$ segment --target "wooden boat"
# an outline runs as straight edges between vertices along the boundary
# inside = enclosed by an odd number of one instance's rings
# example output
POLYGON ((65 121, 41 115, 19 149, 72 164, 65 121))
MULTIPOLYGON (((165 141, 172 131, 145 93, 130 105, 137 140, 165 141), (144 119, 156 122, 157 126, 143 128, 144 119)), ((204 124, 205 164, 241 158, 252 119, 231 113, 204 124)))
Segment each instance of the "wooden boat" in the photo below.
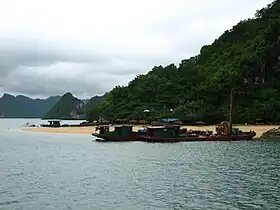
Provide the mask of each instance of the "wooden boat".
POLYGON ((170 143, 183 142, 206 141, 233 141, 252 140, 256 133, 252 131, 250 132, 242 132, 238 130, 235 130, 235 133, 231 135, 226 135, 225 133, 228 129, 228 125, 225 121, 217 127, 217 134, 212 134, 211 132, 193 131, 189 131, 181 130, 179 126, 156 126, 146 127, 144 132, 132 132, 132 126, 120 125, 114 127, 114 131, 109 131, 109 126, 100 126, 96 129, 101 131, 98 133, 91 133, 97 139, 94 141, 103 142, 119 142, 138 141, 153 142, 170 143))
POLYGON ((147 127, 147 132, 145 136, 142 136, 143 141, 150 142, 163 142, 161 143, 167 142, 171 143, 182 142, 206 141, 237 141, 248 140, 252 140, 256 133, 252 131, 250 132, 241 132, 237 134, 228 135, 222 134, 208 134, 200 135, 190 132, 189 134, 188 132, 180 134, 180 127, 174 126, 159 126, 157 127, 147 127))
POLYGON ((99 126, 95 129, 100 131, 98 132, 100 133, 92 133, 93 136, 96 137, 96 141, 103 142, 120 142, 137 141, 141 141, 142 139, 143 133, 136 132, 132 131, 132 125, 119 125, 113 126, 114 130, 112 131, 109 130, 110 126, 102 125, 104 126, 99 126))

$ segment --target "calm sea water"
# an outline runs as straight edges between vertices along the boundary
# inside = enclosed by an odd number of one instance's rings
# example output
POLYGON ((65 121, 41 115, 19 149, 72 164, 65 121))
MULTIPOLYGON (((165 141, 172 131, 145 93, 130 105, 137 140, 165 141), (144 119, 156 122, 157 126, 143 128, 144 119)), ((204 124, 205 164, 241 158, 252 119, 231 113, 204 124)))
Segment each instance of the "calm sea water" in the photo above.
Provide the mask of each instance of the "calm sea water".
MULTIPOLYGON (((232 142, 196 142, 171 144, 127 143, 95 143, 90 135, 54 134, 31 133, 15 130, 24 124, 27 120, 2 120, 0 122, 0 209, 79 209, 142 210, 151 209, 155 210, 178 209, 280 209, 280 141, 232 142)), ((38 123, 37 119, 29 122, 38 123)))

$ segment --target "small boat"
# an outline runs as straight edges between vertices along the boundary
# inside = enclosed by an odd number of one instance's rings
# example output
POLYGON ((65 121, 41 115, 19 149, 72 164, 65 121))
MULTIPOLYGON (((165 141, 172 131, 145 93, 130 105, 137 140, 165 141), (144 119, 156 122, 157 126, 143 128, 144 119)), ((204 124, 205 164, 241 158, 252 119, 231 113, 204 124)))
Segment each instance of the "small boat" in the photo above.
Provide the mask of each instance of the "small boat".
POLYGON ((34 124, 30 124, 29 122, 27 122, 22 126, 25 127, 36 127, 38 126, 34 124))
POLYGON ((102 142, 120 142, 137 141, 141 141, 142 139, 143 133, 141 132, 135 132, 132 130, 133 126, 131 125, 119 125, 113 126, 114 130, 112 131, 109 130, 110 126, 106 125, 102 125, 104 126, 98 126, 95 131, 99 130, 99 133, 92 133, 93 136, 97 138, 96 139, 95 141, 102 142))
POLYGON ((49 127, 56 128, 54 127, 58 128, 56 127, 61 127, 61 121, 59 120, 49 120, 49 122, 48 120, 49 124, 40 124, 41 127, 49 127))

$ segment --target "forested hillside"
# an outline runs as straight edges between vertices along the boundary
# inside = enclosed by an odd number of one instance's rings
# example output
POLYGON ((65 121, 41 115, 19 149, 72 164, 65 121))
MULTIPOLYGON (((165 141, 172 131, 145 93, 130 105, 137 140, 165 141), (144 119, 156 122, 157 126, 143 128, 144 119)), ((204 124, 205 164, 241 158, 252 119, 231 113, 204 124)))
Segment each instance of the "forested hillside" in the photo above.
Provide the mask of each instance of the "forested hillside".
POLYGON ((155 118, 165 116, 175 116, 187 121, 203 121, 209 123, 215 123, 227 119, 228 115, 229 97, 230 89, 235 87, 234 106, 234 115, 233 122, 238 123, 250 122, 258 119, 262 119, 272 122, 280 122, 280 0, 276 0, 266 7, 256 12, 255 17, 240 22, 231 29, 225 32, 211 44, 201 48, 200 54, 182 61, 178 66, 171 64, 165 67, 159 66, 155 67, 145 75, 139 75, 126 86, 117 86, 105 96, 103 103, 92 108, 91 117, 95 118, 101 115, 107 119, 126 118, 132 118, 137 119, 146 117, 155 118), (152 110, 149 114, 142 112, 146 109, 152 110), (168 111, 173 108, 173 112, 168 111))
POLYGON ((84 119, 85 117, 85 105, 83 101, 73 96, 72 94, 68 92, 69 93, 64 94, 61 98, 47 113, 44 117, 44 119, 84 119))
POLYGON ((85 119, 86 114, 88 109, 87 110, 87 106, 92 107, 103 102, 103 96, 95 96, 90 99, 84 100, 79 99, 75 97, 70 93, 69 92, 65 94, 64 94, 58 102, 48 111, 44 117, 44 119, 85 119))

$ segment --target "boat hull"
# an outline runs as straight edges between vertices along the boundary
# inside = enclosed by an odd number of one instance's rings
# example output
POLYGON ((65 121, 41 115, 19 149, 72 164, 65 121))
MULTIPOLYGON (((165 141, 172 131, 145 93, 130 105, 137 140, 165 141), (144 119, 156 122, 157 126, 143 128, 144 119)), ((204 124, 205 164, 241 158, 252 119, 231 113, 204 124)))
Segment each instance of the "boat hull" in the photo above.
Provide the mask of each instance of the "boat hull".
POLYGON ((213 136, 185 136, 169 138, 163 138, 159 137, 142 135, 138 133, 134 133, 130 135, 126 136, 117 136, 105 134, 100 134, 92 133, 93 136, 96 137, 95 141, 102 142, 122 142, 137 141, 152 142, 167 143, 188 142, 196 142, 217 141, 247 141, 252 140, 255 135, 255 133, 244 134, 240 135, 222 136, 215 135, 213 136))
POLYGON ((167 143, 186 142, 193 142, 216 141, 248 141, 253 139, 254 135, 238 135, 234 136, 214 136, 196 137, 182 137, 168 138, 164 138, 145 136, 144 135, 143 140, 147 142, 156 142, 167 143))
POLYGON ((95 133, 91 134, 95 137, 96 137, 96 140, 94 141, 103 142, 122 142, 137 141, 141 141, 143 140, 143 136, 136 134, 134 134, 126 136, 117 136, 102 134, 93 134, 95 133))

